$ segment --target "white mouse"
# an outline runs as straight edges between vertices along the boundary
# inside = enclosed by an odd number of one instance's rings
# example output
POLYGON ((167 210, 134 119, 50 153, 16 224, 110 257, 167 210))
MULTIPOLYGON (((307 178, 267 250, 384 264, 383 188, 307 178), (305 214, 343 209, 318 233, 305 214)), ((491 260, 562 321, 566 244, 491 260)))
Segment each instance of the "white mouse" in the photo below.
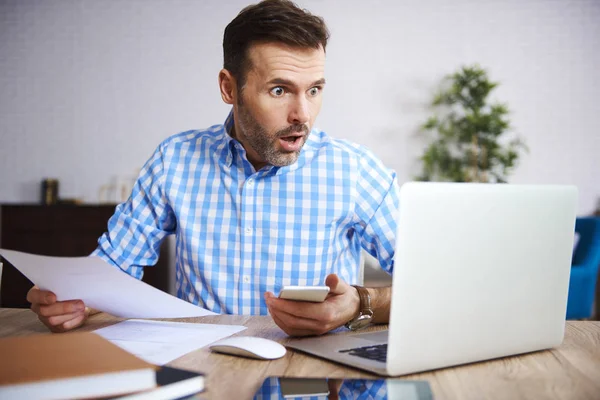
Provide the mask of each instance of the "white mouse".
POLYGON ((284 356, 286 352, 286 348, 279 343, 265 338, 246 336, 239 336, 235 337, 229 337, 211 344, 209 347, 212 351, 222 353, 247 357, 263 360, 271 360, 280 358, 284 356))

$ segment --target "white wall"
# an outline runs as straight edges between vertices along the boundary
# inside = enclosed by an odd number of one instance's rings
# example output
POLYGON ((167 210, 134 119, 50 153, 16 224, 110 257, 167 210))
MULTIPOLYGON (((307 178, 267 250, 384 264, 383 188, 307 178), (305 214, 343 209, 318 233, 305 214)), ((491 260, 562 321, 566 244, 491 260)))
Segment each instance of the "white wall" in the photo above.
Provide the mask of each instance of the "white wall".
MULTIPOLYGON (((301 5, 325 17, 332 33, 328 54, 326 98, 317 126, 338 137, 344 137, 370 146, 399 176, 401 182, 408 180, 418 171, 416 160, 424 145, 414 134, 427 115, 425 107, 441 77, 465 63, 480 62, 501 85, 493 97, 508 103, 513 112, 511 121, 531 149, 509 181, 516 183, 571 183, 580 187, 580 215, 592 212, 600 195, 600 107, 596 99, 600 89, 600 1, 565 1, 537 0, 487 1, 461 0, 397 1, 334 1, 304 0, 301 5)), ((0 202, 37 202, 42 177, 59 177, 62 197, 80 197, 89 202, 98 201, 98 189, 115 175, 133 175, 163 138, 180 131, 221 123, 229 111, 218 95, 217 74, 222 62, 221 45, 223 28, 247 2, 211 0, 113 0, 1 0, 0 5, 0 202)))

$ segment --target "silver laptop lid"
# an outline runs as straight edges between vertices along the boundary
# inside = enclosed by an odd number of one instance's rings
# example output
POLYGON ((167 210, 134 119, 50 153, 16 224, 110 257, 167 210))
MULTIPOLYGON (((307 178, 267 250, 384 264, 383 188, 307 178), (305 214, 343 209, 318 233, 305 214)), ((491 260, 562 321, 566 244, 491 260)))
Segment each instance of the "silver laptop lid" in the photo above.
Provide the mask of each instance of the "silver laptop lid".
POLYGON ((561 343, 564 333, 564 325, 577 203, 577 188, 569 186, 444 183, 406 183, 400 189, 400 211, 394 270, 387 365, 388 375, 398 375, 532 351, 552 347, 561 343))

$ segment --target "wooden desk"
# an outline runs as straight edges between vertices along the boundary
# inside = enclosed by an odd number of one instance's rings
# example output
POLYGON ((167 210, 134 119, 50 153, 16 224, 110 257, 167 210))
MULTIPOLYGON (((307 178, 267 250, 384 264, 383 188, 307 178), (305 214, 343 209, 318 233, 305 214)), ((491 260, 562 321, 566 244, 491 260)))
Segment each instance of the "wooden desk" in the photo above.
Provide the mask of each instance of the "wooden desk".
MULTIPOLYGON (((436 399, 600 399, 600 322, 574 322, 568 321, 564 343, 557 349, 413 375, 402 377, 408 379, 419 379, 429 381, 436 399)), ((377 378, 374 375, 289 350, 284 358, 273 361, 259 361, 212 353, 203 348, 173 361, 169 365, 207 373, 207 390, 198 397, 209 399, 250 399, 265 377, 272 376, 305 377, 332 377, 377 378)), ((221 315, 205 317, 182 319, 176 321, 245 325, 248 329, 239 334, 265 337, 285 343, 287 336, 277 328, 270 317, 256 317, 221 315)), ((47 333, 46 329, 29 309, 0 309, 0 337, 47 333)), ((87 324, 80 330, 94 330, 121 320, 103 313, 92 316, 87 324)))

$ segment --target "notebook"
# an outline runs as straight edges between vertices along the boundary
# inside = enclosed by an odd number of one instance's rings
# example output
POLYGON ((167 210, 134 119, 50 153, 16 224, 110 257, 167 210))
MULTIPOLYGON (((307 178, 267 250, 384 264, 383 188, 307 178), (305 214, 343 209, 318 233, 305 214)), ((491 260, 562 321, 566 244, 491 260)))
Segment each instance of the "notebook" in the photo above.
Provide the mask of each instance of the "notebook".
POLYGON ((80 333, 44 334, 0 339, 0 399, 58 399, 103 397, 111 396, 149 389, 156 386, 155 366, 136 357, 94 333, 80 333))
POLYGON ((184 398, 200 392, 204 390, 204 374, 167 366, 162 366, 156 373, 157 388, 152 389, 129 395, 123 397, 119 397, 119 400, 167 400, 184 398))
POLYGON ((394 266, 389 331, 293 339, 287 342, 286 346, 354 367, 389 376, 396 376, 550 348, 560 344, 564 336, 566 309, 577 205, 577 190, 574 186, 453 183, 412 183, 402 185, 394 266))

